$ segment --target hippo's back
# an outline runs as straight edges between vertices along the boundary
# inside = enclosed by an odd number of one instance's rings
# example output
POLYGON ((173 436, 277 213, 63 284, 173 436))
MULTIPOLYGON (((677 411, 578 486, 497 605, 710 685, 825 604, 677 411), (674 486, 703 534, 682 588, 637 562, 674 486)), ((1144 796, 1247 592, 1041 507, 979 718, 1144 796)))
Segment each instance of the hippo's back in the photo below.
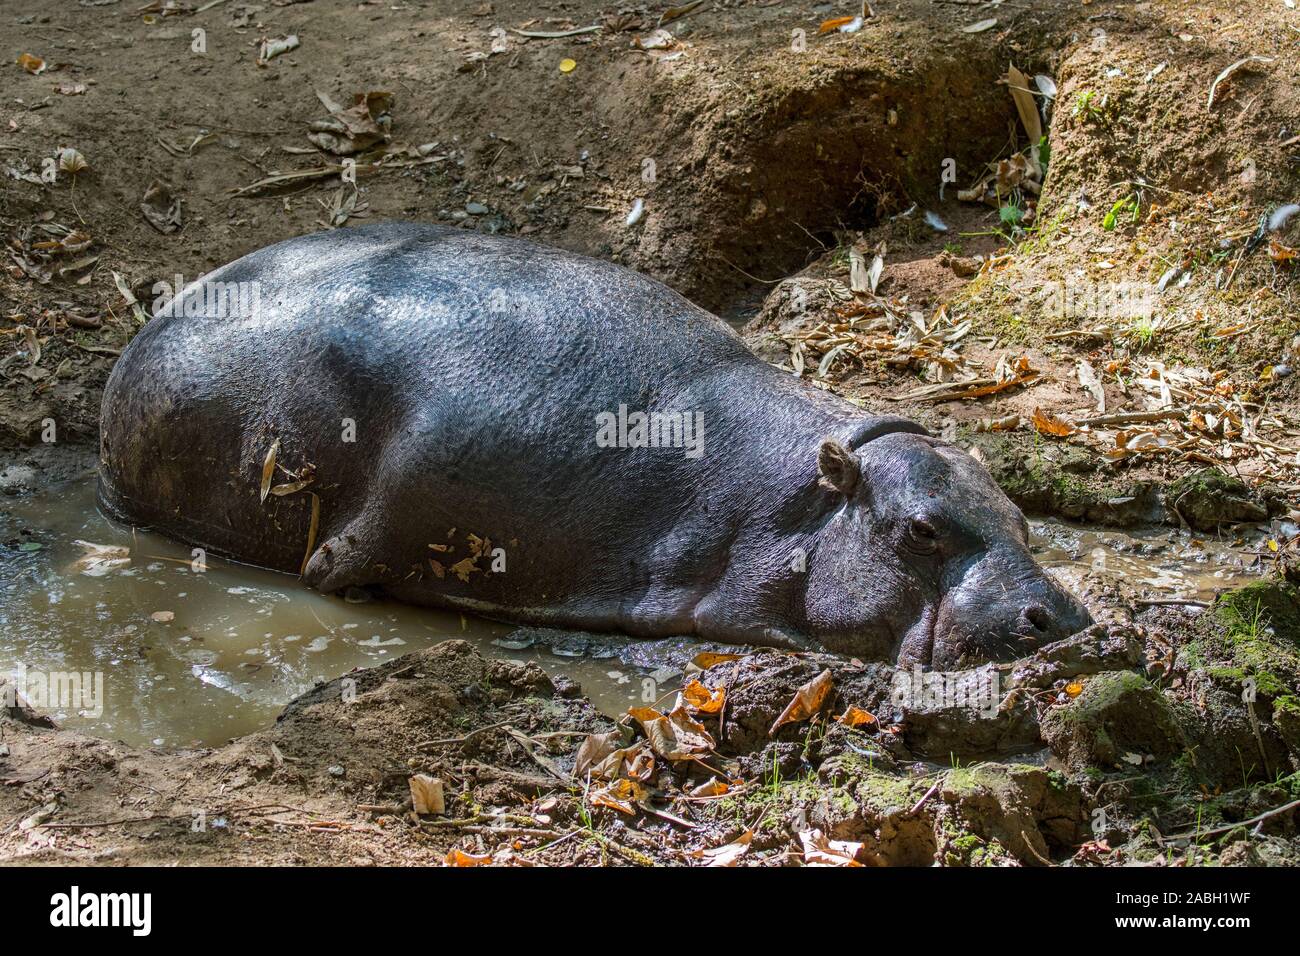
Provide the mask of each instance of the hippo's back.
POLYGON ((101 422, 101 504, 119 517, 258 564, 297 571, 311 517, 306 493, 261 502, 257 489, 269 448, 279 442, 274 484, 292 484, 309 465, 326 511, 373 487, 388 454, 416 431, 437 428, 446 463, 494 455, 501 468, 519 469, 516 484, 535 479, 537 460, 563 461, 590 449, 594 410, 667 407, 701 384, 732 373, 777 378, 724 323, 661 284, 614 264, 516 240, 427 225, 385 224, 303 236, 251 253, 189 286, 149 322, 124 351, 106 387, 101 422))

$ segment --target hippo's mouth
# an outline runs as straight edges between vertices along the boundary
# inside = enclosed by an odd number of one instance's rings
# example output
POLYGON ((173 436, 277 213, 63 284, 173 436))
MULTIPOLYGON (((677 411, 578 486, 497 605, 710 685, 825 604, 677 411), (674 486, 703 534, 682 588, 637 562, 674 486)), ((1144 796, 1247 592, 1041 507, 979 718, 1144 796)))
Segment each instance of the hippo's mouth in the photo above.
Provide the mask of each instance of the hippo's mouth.
POLYGON ((923 608, 919 618, 907 629, 897 641, 896 663, 900 666, 909 666, 914 664, 931 665, 934 654, 938 622, 940 615, 940 607, 936 604, 927 604, 923 608))

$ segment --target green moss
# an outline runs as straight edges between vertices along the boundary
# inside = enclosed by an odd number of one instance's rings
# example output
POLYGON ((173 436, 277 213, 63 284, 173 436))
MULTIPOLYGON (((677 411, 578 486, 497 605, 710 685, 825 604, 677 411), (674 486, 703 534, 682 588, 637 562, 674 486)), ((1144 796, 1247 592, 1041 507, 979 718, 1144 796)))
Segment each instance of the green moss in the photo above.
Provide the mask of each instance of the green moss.
POLYGON ((1235 641, 1258 641, 1270 628, 1275 636, 1289 643, 1293 650, 1300 650, 1300 589, 1285 581, 1265 580, 1250 584, 1221 596, 1215 605, 1216 616, 1228 627, 1229 637, 1235 641))
POLYGON ((1272 701, 1274 720, 1293 723, 1300 717, 1300 615, 1300 589, 1284 581, 1270 579, 1257 582, 1221 595, 1215 604, 1206 626, 1182 650, 1182 661, 1188 668, 1202 670, 1216 681, 1239 690, 1249 678, 1254 680, 1257 694, 1272 701))
POLYGON ((919 797, 914 779, 877 773, 857 779, 854 791, 860 803, 879 813, 884 813, 901 808, 906 809, 915 803, 919 797))
POLYGON ((1015 862, 1015 858, 996 840, 985 840, 977 835, 957 830, 949 839, 943 852, 943 863, 947 866, 983 867, 1008 865, 1015 862))
POLYGON ((1131 671, 1112 671, 1099 674, 1085 682, 1079 697, 1060 711, 1061 719, 1066 723, 1103 724, 1107 711, 1120 703, 1125 695, 1150 689, 1151 685, 1143 676, 1131 671))
POLYGON ((1139 674, 1131 671, 1110 671, 1097 674, 1085 680, 1080 695, 1072 701, 1049 710, 1042 722, 1043 732, 1054 752, 1076 773, 1089 766, 1114 767, 1130 753, 1169 759, 1183 749, 1183 737, 1170 702, 1161 691, 1139 674))

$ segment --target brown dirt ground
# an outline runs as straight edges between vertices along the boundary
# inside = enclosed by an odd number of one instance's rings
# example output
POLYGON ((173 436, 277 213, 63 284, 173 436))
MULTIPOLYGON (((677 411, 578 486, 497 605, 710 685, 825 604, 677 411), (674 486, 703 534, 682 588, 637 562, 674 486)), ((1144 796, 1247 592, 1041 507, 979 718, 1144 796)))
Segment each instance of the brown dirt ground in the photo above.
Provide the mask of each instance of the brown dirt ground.
MULTIPOLYGON (((2 12, 6 45, 0 69, 0 233, 7 246, 0 281, 0 448, 58 472, 59 455, 38 450, 45 420, 54 419, 59 442, 94 442, 100 390, 116 354, 140 325, 116 280, 149 307, 155 282, 194 277, 263 245, 325 226, 339 203, 352 205, 351 221, 410 219, 498 230, 620 261, 653 275, 739 322, 760 354, 789 361, 775 330, 797 337, 834 314, 823 299, 796 317, 782 311, 789 276, 820 289, 848 283, 847 248, 887 246, 881 292, 902 309, 972 321, 961 355, 987 372, 1001 355, 1022 356, 1041 374, 1034 384, 975 400, 934 403, 899 398, 922 383, 915 366, 849 359, 832 368, 826 386, 975 444, 1007 483, 1038 481, 1041 461, 1059 461, 1103 502, 1138 481, 1156 487, 1211 462, 1168 453, 1108 462, 1093 435, 1046 439, 1027 426, 999 436, 975 435, 977 422, 1041 409, 1081 417, 1092 404, 1074 376, 1079 359, 1119 370, 1104 381, 1109 411, 1141 409, 1130 376, 1151 359, 1224 373, 1234 393, 1279 418, 1270 440, 1295 448, 1300 376, 1271 373, 1300 359, 1293 267, 1245 246, 1261 215, 1300 198, 1300 97, 1296 83, 1300 14, 1274 2, 1252 9, 1179 0, 1032 5, 1010 0, 988 10, 925 0, 880 1, 859 33, 816 36, 818 23, 855 5, 712 0, 671 24, 678 44, 667 56, 631 46, 654 29, 666 4, 590 2, 222 3, 198 13, 142 14, 128 1, 100 5, 11 0, 2 12), (1001 76, 1008 62, 1053 76, 1060 90, 1048 132, 1052 159, 1033 227, 1001 236, 997 211, 953 198, 990 162, 1025 144, 1001 76), (235 196, 260 178, 335 161, 308 148, 308 123, 326 116, 316 90, 338 99, 380 88, 394 93, 391 146, 427 147, 418 165, 394 148, 394 164, 360 175, 356 190, 332 177, 235 196), (1047 281, 1154 281, 1176 263, 1193 277, 1163 294, 1157 323, 1064 321, 1040 301, 1047 281), (182 229, 163 235, 141 216, 141 197, 156 180, 181 201, 182 229), (505 51, 489 55, 492 29, 561 30, 597 23, 602 31, 552 40, 507 34, 505 51), (66 146, 80 151, 89 167, 40 184, 42 162, 66 146), (258 40, 293 33, 302 46, 258 66, 258 40), (1141 182, 1138 213, 1106 231, 1102 216, 1141 182), (1247 56, 1264 56, 1224 82, 1212 109, 1206 97, 1218 71, 1247 56), (950 231, 938 235, 905 211, 915 202, 943 217, 950 231), (943 159, 955 159, 959 180, 937 198, 943 159), (33 75, 14 62, 22 53, 43 57, 47 69, 33 75), (999 23, 978 34, 959 29, 988 15, 999 23), (624 219, 638 197, 647 212, 634 227, 624 219), (206 53, 191 52, 193 29, 206 30, 206 53), (807 31, 807 51, 791 49, 792 30, 807 31), (37 246, 76 232, 67 249, 37 246)), ((411 715, 407 730, 368 728, 318 705, 293 710, 278 727, 208 754, 154 755, 87 738, 6 724, 11 766, 48 776, 0 788, 3 853, 37 859, 338 862, 432 860, 476 837, 356 808, 400 799, 409 742, 508 720, 524 733, 595 728, 601 722, 580 702, 517 686, 466 702, 463 689, 499 667, 444 648, 434 677, 386 681, 361 696, 411 715), (59 819, 151 818, 123 826, 19 829, 19 823, 52 799, 59 819), (193 804, 232 825, 190 832, 193 804)), ((578 820, 577 801, 540 811, 512 777, 509 801, 463 767, 478 758, 470 747, 425 762, 470 792, 456 804, 468 817, 507 803, 522 817, 578 820)), ((635 862, 656 841, 626 828, 567 840, 541 857, 549 862, 635 862)), ((1212 453, 1209 459, 1255 484, 1273 483, 1274 515, 1296 509, 1297 470, 1212 453)), ((536 778, 543 768, 519 746, 479 762, 536 778)))

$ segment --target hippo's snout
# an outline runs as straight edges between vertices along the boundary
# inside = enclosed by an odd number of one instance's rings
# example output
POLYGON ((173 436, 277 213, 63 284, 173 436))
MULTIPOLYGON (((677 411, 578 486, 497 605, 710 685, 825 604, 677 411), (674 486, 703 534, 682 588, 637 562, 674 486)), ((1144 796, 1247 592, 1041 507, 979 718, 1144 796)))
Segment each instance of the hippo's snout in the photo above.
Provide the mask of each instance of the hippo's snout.
POLYGON ((989 558, 972 567, 943 598, 935 625, 930 664, 939 670, 952 670, 991 660, 1012 660, 1069 637, 1094 623, 1085 606, 1060 586, 1027 556, 1011 565, 989 558))

